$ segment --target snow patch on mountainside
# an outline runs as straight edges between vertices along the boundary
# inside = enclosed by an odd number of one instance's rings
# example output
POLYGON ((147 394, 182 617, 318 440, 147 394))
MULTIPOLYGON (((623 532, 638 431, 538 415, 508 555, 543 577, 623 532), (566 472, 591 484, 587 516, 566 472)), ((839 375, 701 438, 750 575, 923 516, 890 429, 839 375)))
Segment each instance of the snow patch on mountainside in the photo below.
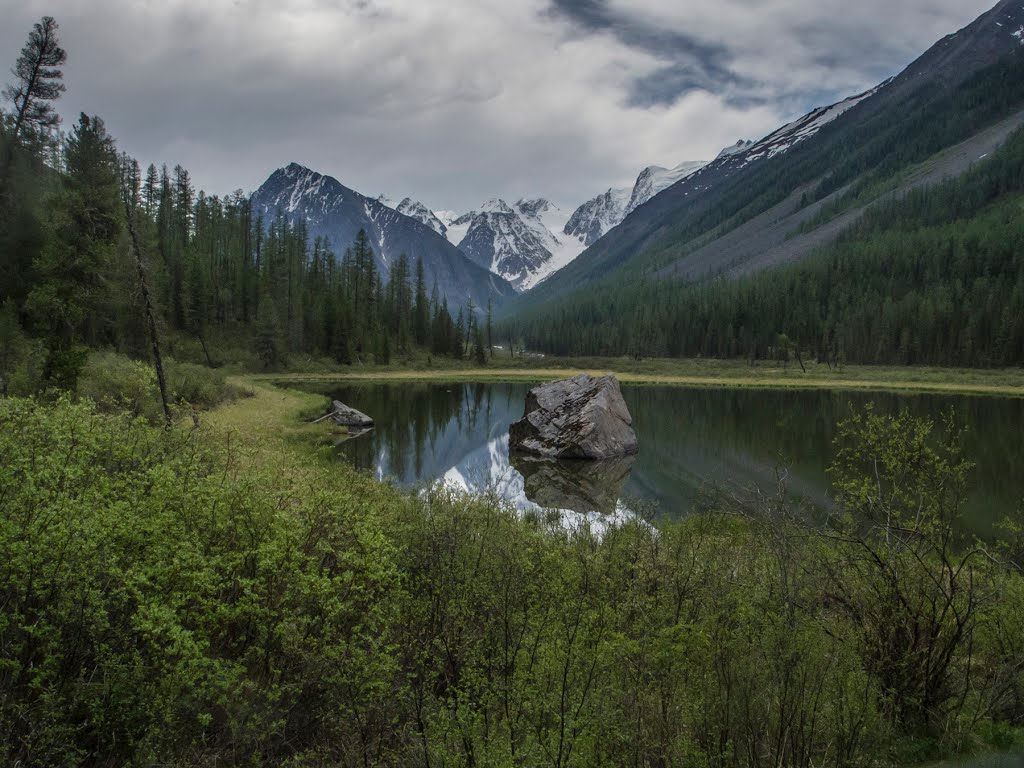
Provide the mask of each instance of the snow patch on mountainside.
POLYGON ((629 202, 627 206, 626 215, 645 203, 662 191, 694 173, 708 163, 704 161, 691 162, 683 163, 671 169, 667 169, 657 166, 651 166, 643 170, 638 177, 629 202))
POLYGON ((650 166, 641 171, 632 188, 611 189, 581 205, 571 216, 562 231, 585 247, 591 246, 607 232, 622 222, 629 213, 672 185, 690 176, 708 164, 703 161, 689 161, 668 170, 659 166, 650 166))
POLYGON ((531 272, 521 283, 522 290, 528 290, 575 259, 586 248, 578 239, 564 234, 564 230, 567 225, 568 216, 565 211, 546 200, 540 199, 531 201, 520 200, 515 207, 527 225, 534 229, 540 239, 544 240, 546 248, 551 254, 549 259, 531 272))
POLYGON ((321 222, 344 203, 346 198, 345 190, 335 179, 321 175, 296 163, 292 163, 276 172, 279 181, 272 199, 265 204, 263 214, 269 214, 279 211, 291 216, 301 211, 309 223, 314 225, 321 222))
POLYGON ((825 126, 877 92, 892 80, 888 80, 876 87, 832 105, 818 108, 782 127, 754 144, 745 152, 744 163, 770 158, 789 149, 796 144, 814 135, 825 126))
POLYGON ((624 219, 633 192, 632 188, 612 188, 579 206, 562 229, 563 234, 575 239, 585 247, 589 247, 624 219))
POLYGON ((716 160, 738 154, 744 152, 753 146, 754 142, 750 140, 745 141, 741 139, 735 144, 725 148, 716 156, 716 160))
POLYGON ((552 272, 568 263, 582 251, 583 245, 574 238, 554 234, 563 230, 568 217, 562 210, 544 198, 522 199, 511 205, 501 199, 490 199, 478 209, 454 218, 450 212, 442 212, 446 222, 446 237, 476 263, 503 277, 520 290, 527 290, 552 272))

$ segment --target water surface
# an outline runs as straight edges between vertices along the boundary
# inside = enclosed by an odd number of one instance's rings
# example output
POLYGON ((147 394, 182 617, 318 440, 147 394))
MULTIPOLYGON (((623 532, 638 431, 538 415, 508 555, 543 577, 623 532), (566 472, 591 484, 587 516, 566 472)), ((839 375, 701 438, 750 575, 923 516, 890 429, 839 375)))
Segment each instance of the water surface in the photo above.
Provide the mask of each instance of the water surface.
POLYGON ((991 533, 994 522, 1019 510, 1024 493, 1024 400, 959 396, 851 392, 623 386, 623 394, 632 414, 641 449, 636 459, 593 464, 582 462, 536 463, 508 456, 508 425, 522 416, 527 384, 350 384, 325 393, 374 417, 378 425, 371 432, 338 445, 339 457, 405 487, 422 485, 441 479, 473 491, 493 490, 522 508, 551 507, 608 514, 626 507, 655 509, 657 514, 673 517, 687 514, 712 487, 745 498, 755 489, 775 494, 781 475, 793 500, 819 509, 828 508, 831 492, 826 469, 836 453, 833 443, 838 423, 871 402, 883 414, 903 410, 940 421, 942 413, 952 406, 967 429, 965 451, 977 465, 972 475, 972 492, 965 508, 965 528, 981 534, 991 533))

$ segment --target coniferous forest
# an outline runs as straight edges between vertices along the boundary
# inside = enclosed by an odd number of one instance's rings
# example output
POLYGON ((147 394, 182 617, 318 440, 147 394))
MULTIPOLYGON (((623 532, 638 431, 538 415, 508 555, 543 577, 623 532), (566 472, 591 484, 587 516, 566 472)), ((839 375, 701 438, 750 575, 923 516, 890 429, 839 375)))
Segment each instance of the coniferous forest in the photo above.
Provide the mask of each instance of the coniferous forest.
MULTIPOLYGON (((338 363, 369 362, 386 365, 394 354, 420 349, 439 356, 480 358, 489 316, 471 306, 450 308, 425 279, 422 264, 400 256, 384 282, 364 232, 352 243, 331 243, 309 237, 303 221, 291 223, 281 214, 268 221, 253 215, 247 196, 239 191, 223 198, 196 191, 186 168, 149 165, 144 172, 138 161, 119 152, 101 117, 82 114, 66 135, 58 132, 54 104, 62 89, 60 65, 66 56, 56 41, 56 26, 34 32, 49 35, 50 79, 24 95, 12 92, 2 137, 4 206, 0 215, 0 348, 0 373, 5 391, 26 394, 44 386, 73 391, 90 349, 111 349, 135 357, 148 358, 151 344, 142 297, 145 282, 159 337, 197 340, 208 365, 224 364, 211 356, 207 343, 210 338, 240 340, 260 367, 276 369, 295 356, 327 358, 338 363)), ((31 43, 19 60, 19 72, 35 54, 31 43)))
POLYGON ((962 177, 910 192, 903 198, 872 207, 832 245, 796 264, 736 279, 725 278, 693 284, 663 279, 639 279, 628 285, 611 280, 531 314, 507 321, 530 347, 562 355, 621 355, 766 359, 796 347, 821 361, 871 364, 988 367, 1016 366, 1024 362, 1024 219, 1020 203, 1024 194, 1024 133, 1017 132, 998 153, 962 177))

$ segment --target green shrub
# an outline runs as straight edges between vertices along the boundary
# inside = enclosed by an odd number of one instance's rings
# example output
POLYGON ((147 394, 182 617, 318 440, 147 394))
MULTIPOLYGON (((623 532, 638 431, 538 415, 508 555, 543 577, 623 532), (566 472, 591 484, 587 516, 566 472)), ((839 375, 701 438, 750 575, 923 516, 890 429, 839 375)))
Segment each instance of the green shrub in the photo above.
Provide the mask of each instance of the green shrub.
POLYGON ((30 766, 90 764, 126 765, 275 764, 331 744, 334 756, 359 747, 355 721, 386 722, 379 713, 390 701, 394 664, 387 647, 387 627, 398 624, 393 595, 398 584, 390 548, 372 522, 374 510, 406 501, 383 485, 370 492, 373 504, 361 504, 339 483, 317 483, 254 464, 250 456, 195 433, 149 427, 142 420, 97 413, 91 404, 46 406, 30 400, 0 399, 0 607, 0 764, 30 766))
POLYGON ((108 412, 125 412, 135 417, 141 416, 154 423, 162 417, 156 376, 152 366, 117 353, 107 351, 91 353, 79 377, 76 393, 79 398, 94 401, 101 410, 108 412))
MULTIPOLYGON (((155 370, 150 363, 134 360, 115 352, 94 352, 90 356, 80 375, 76 392, 79 398, 90 399, 106 412, 126 412, 133 416, 140 416, 155 424, 164 417, 155 370)), ((205 409, 233 400, 246 394, 244 390, 228 383, 223 372, 188 363, 182 363, 168 359, 164 365, 169 398, 175 409, 194 407, 205 409)))
POLYGON ((223 372, 199 365, 171 360, 167 367, 168 387, 171 400, 179 404, 185 404, 202 408, 210 408, 233 400, 245 394, 243 390, 228 383, 223 372))

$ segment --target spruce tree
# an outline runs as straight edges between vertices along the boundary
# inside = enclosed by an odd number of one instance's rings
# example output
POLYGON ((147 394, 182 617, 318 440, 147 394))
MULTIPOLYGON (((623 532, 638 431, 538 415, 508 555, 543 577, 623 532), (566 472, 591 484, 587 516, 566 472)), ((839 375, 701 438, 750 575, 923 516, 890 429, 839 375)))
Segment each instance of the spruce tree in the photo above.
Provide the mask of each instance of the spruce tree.
POLYGON ((110 283, 111 264, 117 255, 117 246, 122 230, 122 216, 119 196, 118 161, 113 141, 100 119, 82 114, 66 144, 68 172, 64 186, 52 208, 51 235, 34 264, 36 280, 26 304, 36 332, 45 339, 48 351, 46 377, 50 383, 62 388, 73 388, 85 356, 86 345, 113 344, 116 340, 109 331, 114 320, 106 302, 119 287, 110 283))
POLYGON ((57 22, 51 16, 44 16, 33 28, 12 71, 17 80, 3 89, 3 97, 13 104, 14 111, 6 159, 4 165, 4 177, 9 169, 14 146, 36 140, 59 124, 60 119, 52 104, 66 89, 62 81, 63 73, 60 67, 66 62, 66 52, 59 46, 57 22))
POLYGON ((413 331, 415 342, 419 347, 427 347, 429 340, 430 312, 428 299, 426 294, 424 269, 422 258, 418 256, 416 266, 413 331))

